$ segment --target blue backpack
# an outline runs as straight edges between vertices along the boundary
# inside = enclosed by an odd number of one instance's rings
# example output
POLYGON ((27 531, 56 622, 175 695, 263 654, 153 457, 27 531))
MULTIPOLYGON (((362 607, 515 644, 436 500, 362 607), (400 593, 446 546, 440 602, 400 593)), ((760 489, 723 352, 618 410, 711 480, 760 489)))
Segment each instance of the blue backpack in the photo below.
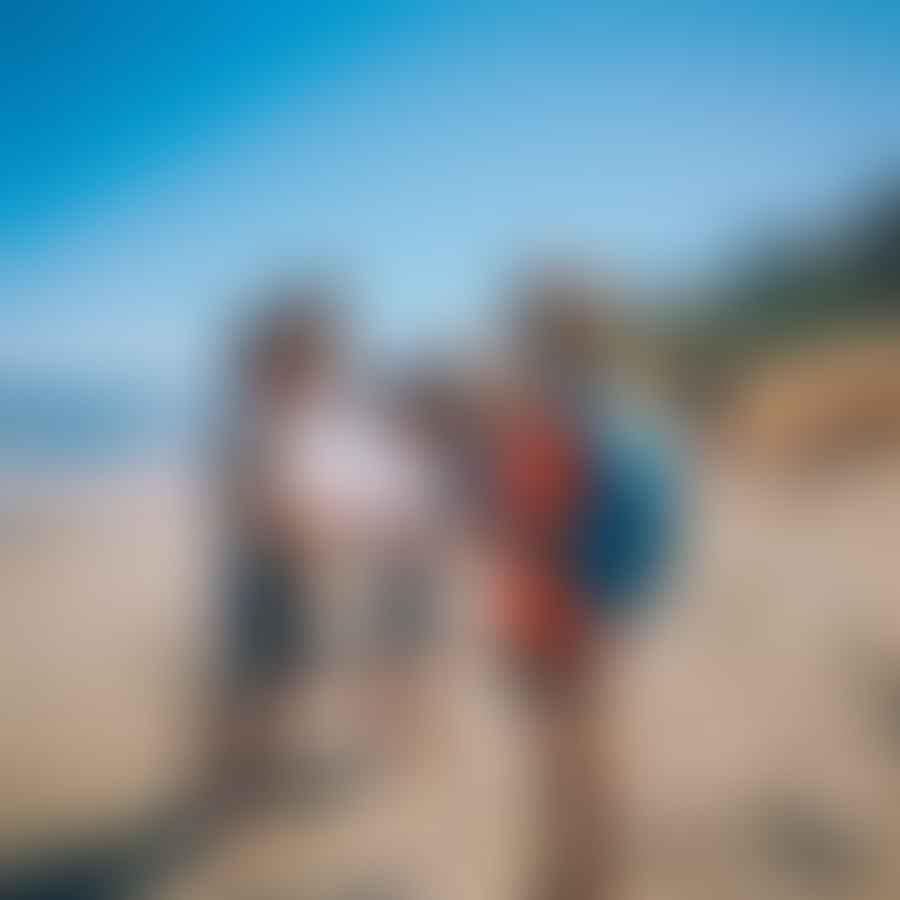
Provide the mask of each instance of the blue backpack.
POLYGON ((582 591, 605 619, 618 620, 632 616, 647 605, 676 552, 680 529, 680 465, 673 445, 651 421, 632 415, 620 415, 614 410, 603 417, 602 435, 593 438, 592 458, 595 462, 573 536, 574 565, 582 591))

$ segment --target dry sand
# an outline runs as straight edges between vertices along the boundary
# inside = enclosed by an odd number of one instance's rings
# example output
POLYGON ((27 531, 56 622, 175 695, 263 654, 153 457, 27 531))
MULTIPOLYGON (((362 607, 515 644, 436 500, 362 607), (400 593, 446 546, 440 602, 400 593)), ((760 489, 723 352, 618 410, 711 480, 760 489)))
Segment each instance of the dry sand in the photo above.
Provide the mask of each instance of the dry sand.
MULTIPOLYGON (((856 900, 893 900, 900 895, 900 580, 900 469, 890 466, 777 485, 719 474, 706 480, 695 511, 692 548, 656 614, 639 626, 622 648, 617 726, 629 831, 627 894, 641 900, 747 900, 836 896, 856 900)), ((0 742, 0 840, 6 849, 21 849, 64 833, 115 832, 178 793, 192 771, 208 641, 201 573, 190 562, 202 556, 182 481, 158 474, 53 492, 30 503, 5 501, 1 549, 3 622, 0 632, 0 697, 5 713, 0 742)), ((170 896, 325 898, 318 888, 339 886, 374 867, 439 872, 434 897, 499 899, 520 896, 537 851, 524 723, 499 715, 487 683, 470 667, 457 665, 447 680, 454 720, 453 750, 417 779, 405 778, 363 796, 353 814, 305 818, 276 811, 229 834, 163 891, 170 896)))

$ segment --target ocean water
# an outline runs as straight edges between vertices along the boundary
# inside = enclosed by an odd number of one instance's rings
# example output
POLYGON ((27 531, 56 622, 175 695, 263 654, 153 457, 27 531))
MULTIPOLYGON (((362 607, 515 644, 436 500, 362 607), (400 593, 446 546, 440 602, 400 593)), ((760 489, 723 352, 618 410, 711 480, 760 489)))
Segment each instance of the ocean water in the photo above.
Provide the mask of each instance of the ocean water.
POLYGON ((73 378, 12 375, 0 372, 0 468, 7 470, 40 470, 59 467, 91 467, 114 463, 175 443, 184 432, 187 420, 185 399, 165 395, 154 387, 135 381, 116 380, 111 378, 73 378))

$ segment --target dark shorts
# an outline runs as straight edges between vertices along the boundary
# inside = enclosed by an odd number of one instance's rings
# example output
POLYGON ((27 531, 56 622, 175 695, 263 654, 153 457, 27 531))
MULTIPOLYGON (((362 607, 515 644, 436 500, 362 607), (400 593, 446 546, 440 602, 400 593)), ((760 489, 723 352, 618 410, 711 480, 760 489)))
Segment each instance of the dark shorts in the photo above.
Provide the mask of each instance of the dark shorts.
MULTIPOLYGON (((317 621, 309 593, 312 585, 304 584, 298 566, 261 547, 248 545, 235 554, 228 568, 228 662, 228 688, 231 699, 238 700, 278 686, 287 679, 317 666, 322 645, 317 639, 317 621)), ((374 579, 367 629, 372 638, 373 664, 380 665, 414 661, 430 648, 434 634, 433 585, 428 571, 421 566, 391 560, 374 579)))
POLYGON ((304 588, 297 564, 290 565, 276 553, 251 545, 238 549, 228 567, 226 592, 228 601, 228 671, 231 690, 238 695, 275 686, 310 659, 313 644, 308 609, 304 601, 304 588))

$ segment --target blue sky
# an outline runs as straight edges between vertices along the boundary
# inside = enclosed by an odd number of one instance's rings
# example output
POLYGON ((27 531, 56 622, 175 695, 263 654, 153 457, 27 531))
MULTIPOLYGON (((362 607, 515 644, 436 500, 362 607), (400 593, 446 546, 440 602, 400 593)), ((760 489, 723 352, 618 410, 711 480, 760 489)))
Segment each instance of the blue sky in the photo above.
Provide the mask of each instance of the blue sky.
POLYGON ((0 149, 6 176, 0 208, 0 361, 9 366, 138 373, 186 384, 237 292, 264 272, 321 257, 352 263, 364 292, 372 334, 409 347, 466 331, 483 305, 488 274, 531 247, 575 246, 625 272, 663 279, 709 264, 740 236, 783 220, 815 221, 865 177, 900 156, 900 17, 896 4, 758 2, 745 12, 723 11, 723 3, 530 4, 292 4, 236 2, 58 3, 5 4, 0 56, 5 133, 0 149))

